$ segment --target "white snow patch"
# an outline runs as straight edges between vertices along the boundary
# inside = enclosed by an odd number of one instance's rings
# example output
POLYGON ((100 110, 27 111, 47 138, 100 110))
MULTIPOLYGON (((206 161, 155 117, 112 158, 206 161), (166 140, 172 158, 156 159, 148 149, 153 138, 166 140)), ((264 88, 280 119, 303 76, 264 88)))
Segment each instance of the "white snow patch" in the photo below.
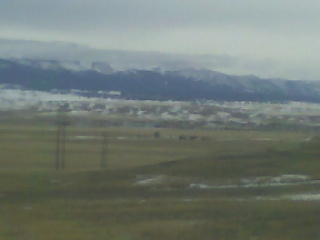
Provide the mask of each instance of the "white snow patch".
POLYGON ((189 114, 188 119, 190 121, 197 121, 202 119, 204 117, 198 114, 189 114))
POLYGON ((308 142, 312 140, 313 138, 312 137, 309 137, 304 139, 300 140, 303 142, 308 142))
POLYGON ((277 196, 258 196, 252 199, 253 198, 244 198, 238 199, 238 198, 235 200, 244 201, 248 201, 252 200, 261 201, 279 201, 283 200, 300 201, 320 201, 320 193, 302 193, 300 194, 296 194, 277 196))
POLYGON ((251 139, 254 141, 280 141, 280 139, 265 138, 264 138, 261 138, 257 139, 251 139))
POLYGON ((318 194, 302 194, 288 195, 284 197, 287 198, 291 200, 298 201, 320 201, 320 193, 316 193, 318 194))
POLYGON ((190 186, 190 188, 201 189, 205 190, 206 189, 224 189, 233 188, 237 188, 240 186, 238 185, 231 185, 233 184, 227 185, 213 185, 203 184, 199 184, 191 183, 190 186))
POLYGON ((245 178, 240 180, 242 181, 238 184, 227 184, 223 185, 223 184, 218 185, 214 184, 210 185, 211 184, 203 184, 193 183, 189 184, 190 188, 205 189, 219 189, 242 188, 250 188, 273 187, 277 187, 294 185, 311 184, 320 184, 320 180, 311 180, 310 177, 303 175, 299 175, 290 174, 286 175, 283 175, 275 177, 268 176, 252 178, 245 178))
POLYGON ((241 182, 246 185, 247 184, 272 184, 291 183, 305 182, 311 178, 305 175, 287 174, 284 175, 274 177, 268 176, 267 176, 252 178, 250 178, 242 179, 241 182))
POLYGON ((94 136, 75 136, 75 139, 80 140, 93 140, 101 138, 102 137, 94 136))
POLYGON ((154 176, 146 178, 141 179, 136 182, 137 185, 148 185, 159 184, 163 182, 165 178, 165 176, 163 175, 158 175, 154 176))

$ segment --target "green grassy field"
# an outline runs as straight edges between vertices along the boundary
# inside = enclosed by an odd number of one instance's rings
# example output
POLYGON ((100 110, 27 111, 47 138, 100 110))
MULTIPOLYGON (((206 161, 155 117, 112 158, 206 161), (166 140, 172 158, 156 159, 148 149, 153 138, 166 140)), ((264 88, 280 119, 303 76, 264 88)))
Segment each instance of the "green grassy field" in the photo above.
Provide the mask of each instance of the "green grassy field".
POLYGON ((58 171, 55 168, 55 150, 56 128, 48 124, 39 125, 29 124, 7 123, 0 126, 0 240, 44 239, 51 240, 113 239, 122 240, 155 239, 316 239, 320 238, 320 228, 319 201, 309 201, 295 200, 283 197, 298 194, 317 194, 320 190, 320 186, 316 181, 320 178, 319 143, 315 140, 307 142, 301 140, 315 135, 309 132, 194 131, 162 129, 82 128, 73 126, 67 128, 66 155, 66 168, 58 171), (260 183, 255 188, 240 184, 243 179, 255 179, 261 177, 275 177, 284 175, 309 176, 310 182, 276 186, 260 183), (108 152, 105 169, 100 169, 101 155, 101 136, 104 131, 108 133, 108 152), (178 140, 182 136, 199 136, 196 140, 178 140), (160 132, 160 138, 154 139, 155 130, 160 132))

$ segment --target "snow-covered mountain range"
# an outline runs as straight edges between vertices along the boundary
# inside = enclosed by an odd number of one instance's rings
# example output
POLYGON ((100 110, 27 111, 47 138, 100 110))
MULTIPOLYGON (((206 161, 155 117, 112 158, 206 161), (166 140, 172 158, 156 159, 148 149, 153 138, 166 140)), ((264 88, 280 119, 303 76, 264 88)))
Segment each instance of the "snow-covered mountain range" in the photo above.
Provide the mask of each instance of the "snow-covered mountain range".
POLYGON ((150 100, 175 100, 182 101, 199 99, 225 101, 257 101, 261 102, 272 101, 295 101, 320 102, 320 83, 317 81, 296 81, 277 79, 262 79, 253 75, 243 76, 228 75, 219 72, 205 69, 185 68, 170 71, 157 68, 152 70, 130 69, 122 71, 116 70, 111 67, 109 63, 102 61, 87 61, 55 60, 32 59, 26 58, 12 58, 10 59, 0 59, 0 84, 17 85, 25 89, 45 91, 50 91, 54 89, 69 91, 75 89, 88 92, 89 94, 93 95, 100 91, 108 92, 112 91, 121 92, 121 96, 125 99, 150 100))

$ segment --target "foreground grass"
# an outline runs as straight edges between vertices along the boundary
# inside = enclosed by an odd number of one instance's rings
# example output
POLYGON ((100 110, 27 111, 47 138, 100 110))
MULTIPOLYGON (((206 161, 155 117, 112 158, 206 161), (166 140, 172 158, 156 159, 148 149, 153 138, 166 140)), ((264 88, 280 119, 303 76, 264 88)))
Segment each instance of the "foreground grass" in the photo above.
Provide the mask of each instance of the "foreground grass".
POLYGON ((0 239, 167 239, 248 239, 252 238, 263 239, 316 239, 320 232, 318 228, 320 217, 317 213, 320 204, 316 202, 285 201, 226 200, 223 194, 218 192, 204 193, 187 189, 166 192, 165 190, 140 187, 133 184, 134 176, 127 172, 106 172, 60 173, 53 172, 21 174, 1 174, 0 223, 0 239))
POLYGON ((2 210, 0 233, 1 239, 200 239, 248 239, 252 238, 265 239, 317 239, 319 232, 318 226, 319 216, 314 213, 318 209, 319 205, 314 203, 262 202, 253 202, 247 203, 206 200, 194 203, 177 202, 172 200, 151 200, 143 203, 132 200, 127 201, 95 200, 75 200, 55 199, 29 205, 7 204, 6 209, 2 210))
POLYGON ((316 201, 263 200, 257 202, 256 197, 269 195, 276 196, 283 194, 296 193, 319 192, 319 185, 309 185, 274 188, 202 190, 189 188, 189 183, 210 181, 215 183, 233 181, 243 178, 265 176, 278 176, 282 174, 302 174, 318 179, 320 166, 318 158, 317 142, 301 143, 301 139, 308 137, 311 133, 259 132, 215 132, 175 131, 161 130, 161 139, 153 139, 154 130, 109 129, 109 155, 106 170, 100 170, 100 139, 93 136, 99 136, 101 129, 89 129, 69 128, 66 156, 68 166, 62 171, 54 171, 54 137, 55 129, 51 127, 23 126, 1 126, 0 135, 0 239, 60 239, 64 240, 75 239, 212 239, 316 239, 320 234, 319 227, 320 217, 317 213, 320 203, 316 201), (137 176, 172 176, 176 181, 155 185, 136 185, 137 176), (205 136, 210 138, 204 141, 178 141, 175 137, 183 134, 205 136), (260 141, 251 139, 276 138, 276 141, 260 141), (80 140, 76 136, 92 136, 80 140))

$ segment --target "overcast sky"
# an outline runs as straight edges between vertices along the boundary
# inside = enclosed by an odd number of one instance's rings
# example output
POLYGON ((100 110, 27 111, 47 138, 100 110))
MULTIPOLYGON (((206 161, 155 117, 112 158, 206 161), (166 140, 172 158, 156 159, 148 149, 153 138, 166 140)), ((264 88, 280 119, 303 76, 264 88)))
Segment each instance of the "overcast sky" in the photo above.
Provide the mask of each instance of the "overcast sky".
POLYGON ((150 51, 178 54, 214 56, 224 56, 225 66, 217 66, 218 70, 222 70, 226 72, 244 74, 253 74, 264 77, 276 77, 296 79, 309 79, 320 80, 320 27, 320 0, 298 0, 0 0, 0 38, 48 41, 67 41, 85 44, 93 48, 127 50, 150 51))

